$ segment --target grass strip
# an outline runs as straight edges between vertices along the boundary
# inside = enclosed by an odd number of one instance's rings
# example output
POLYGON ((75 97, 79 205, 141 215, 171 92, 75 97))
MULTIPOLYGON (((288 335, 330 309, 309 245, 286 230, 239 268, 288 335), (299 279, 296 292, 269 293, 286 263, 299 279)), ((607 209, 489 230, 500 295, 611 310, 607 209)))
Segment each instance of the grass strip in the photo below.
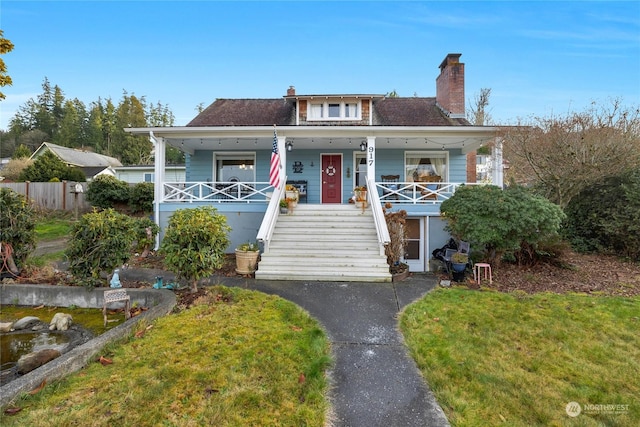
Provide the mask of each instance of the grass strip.
POLYGON ((635 426, 640 425, 640 337, 640 298, 598 297, 581 295, 535 294, 484 292, 454 288, 436 290, 404 310, 400 324, 411 353, 453 426, 469 426, 506 425, 513 426, 635 426), (566 413, 569 402, 577 402, 583 412, 572 418, 566 413), (597 405, 618 405, 614 409, 597 405))

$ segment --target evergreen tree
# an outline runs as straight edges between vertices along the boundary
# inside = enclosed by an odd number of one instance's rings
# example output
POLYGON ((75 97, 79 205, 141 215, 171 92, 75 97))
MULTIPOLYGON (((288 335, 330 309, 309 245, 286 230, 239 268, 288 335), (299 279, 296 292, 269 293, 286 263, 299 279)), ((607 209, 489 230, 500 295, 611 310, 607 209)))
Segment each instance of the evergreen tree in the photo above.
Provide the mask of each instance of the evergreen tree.
POLYGON ((53 139, 53 143, 63 146, 76 148, 94 145, 86 139, 86 109, 83 103, 76 98, 72 101, 66 101, 64 107, 63 114, 59 129, 56 135, 53 139))
POLYGON ((24 144, 20 144, 15 150, 12 156, 12 159, 28 158, 30 157, 32 153, 31 152, 24 144))
POLYGON ((102 107, 99 101, 91 104, 86 123, 86 138, 90 143, 96 152, 101 153, 106 153, 106 141, 102 130, 103 116, 102 107))
POLYGON ((121 160, 123 164, 149 164, 151 159, 150 155, 152 146, 147 137, 141 136, 135 136, 124 132, 124 128, 133 127, 146 127, 145 98, 138 98, 134 95, 128 95, 125 91, 123 97, 117 109, 117 121, 118 125, 113 144, 113 154, 121 160))

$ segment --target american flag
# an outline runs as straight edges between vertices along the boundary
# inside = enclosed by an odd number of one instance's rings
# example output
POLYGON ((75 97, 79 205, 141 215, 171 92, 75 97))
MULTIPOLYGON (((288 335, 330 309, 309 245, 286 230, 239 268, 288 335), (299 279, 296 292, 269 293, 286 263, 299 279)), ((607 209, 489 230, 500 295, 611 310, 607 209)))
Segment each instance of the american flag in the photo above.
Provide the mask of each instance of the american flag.
POLYGON ((278 150, 278 145, 277 132, 274 126, 274 134, 272 150, 270 168, 270 176, 269 181, 271 185, 275 188, 279 187, 280 181, 280 156, 278 150))

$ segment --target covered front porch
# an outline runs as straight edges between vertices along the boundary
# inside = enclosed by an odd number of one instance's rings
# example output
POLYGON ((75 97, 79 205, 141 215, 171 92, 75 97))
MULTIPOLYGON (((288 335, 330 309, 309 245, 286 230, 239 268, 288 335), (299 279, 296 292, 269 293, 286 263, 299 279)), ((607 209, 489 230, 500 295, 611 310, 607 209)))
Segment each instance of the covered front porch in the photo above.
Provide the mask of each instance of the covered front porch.
MULTIPOLYGON (((440 236, 442 227, 437 224, 440 204, 452 196, 460 185, 472 185, 466 181, 466 154, 493 141, 493 132, 483 127, 426 127, 280 126, 276 129, 270 126, 256 127, 174 128, 128 129, 131 133, 147 134, 154 146, 155 220, 163 230, 171 214, 179 209, 204 205, 213 205, 226 216, 232 228, 230 249, 243 242, 261 240, 265 254, 270 250, 271 237, 279 216, 278 202, 284 195, 285 183, 290 182, 304 185, 305 193, 300 203, 312 205, 345 205, 350 203, 355 187, 366 186, 369 209, 371 209, 378 239, 378 252, 382 255, 389 240, 382 208, 390 202, 394 209, 405 209, 411 219, 418 220, 422 231, 410 244, 419 248, 420 260, 415 263, 414 271, 428 271, 426 257, 431 247, 440 243, 429 235, 440 236), (179 182, 165 179, 164 154, 167 146, 178 148, 186 153, 186 180, 179 182), (270 162, 274 140, 280 159, 280 185, 275 187, 269 183, 270 162)), ((501 184, 501 175, 497 174, 491 179, 501 184)), ((496 161, 501 162, 499 150, 495 150, 496 161)))

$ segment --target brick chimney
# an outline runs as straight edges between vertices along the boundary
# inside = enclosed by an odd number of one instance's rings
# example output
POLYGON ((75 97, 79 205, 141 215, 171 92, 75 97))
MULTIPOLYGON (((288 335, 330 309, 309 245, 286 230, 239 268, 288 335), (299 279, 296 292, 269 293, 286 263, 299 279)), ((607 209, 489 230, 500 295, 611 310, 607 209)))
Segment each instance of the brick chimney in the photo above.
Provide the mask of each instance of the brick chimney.
POLYGON ((463 118, 466 116, 465 107, 464 81, 464 64, 459 62, 460 54, 450 52, 440 65, 440 74, 436 79, 436 101, 439 107, 451 118, 463 118))
POLYGON ((294 86, 289 86, 289 88, 287 90, 287 96, 295 96, 296 93, 295 88, 294 86))

